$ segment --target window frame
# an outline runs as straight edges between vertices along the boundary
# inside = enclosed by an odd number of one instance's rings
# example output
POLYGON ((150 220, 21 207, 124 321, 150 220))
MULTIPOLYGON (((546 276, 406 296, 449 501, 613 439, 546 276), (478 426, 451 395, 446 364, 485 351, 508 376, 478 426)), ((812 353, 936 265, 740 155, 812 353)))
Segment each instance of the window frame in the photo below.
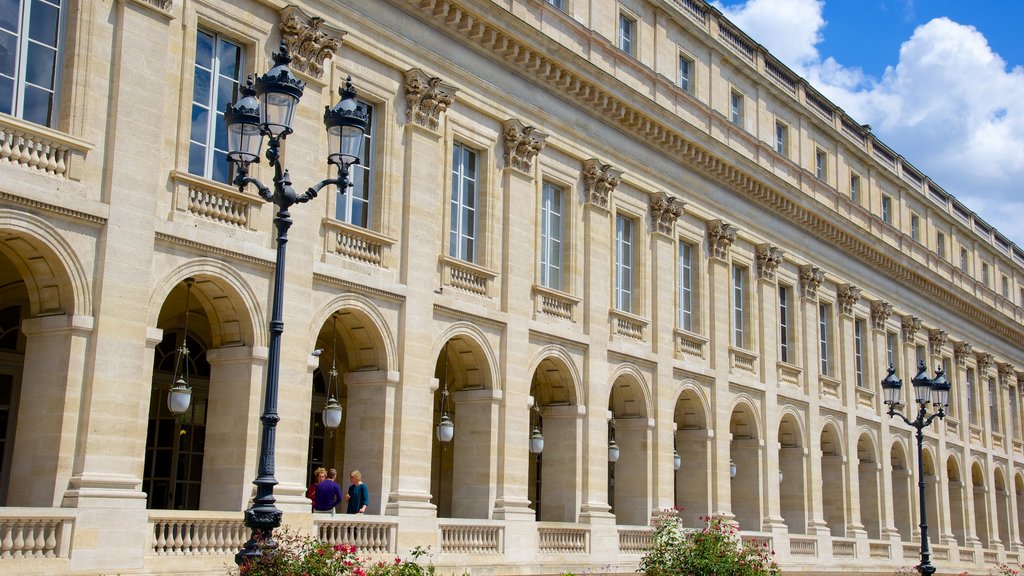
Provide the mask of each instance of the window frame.
POLYGON ((912 240, 916 242, 920 242, 920 218, 918 214, 912 212, 910 216, 910 235, 912 240))
POLYGON ((677 321, 680 329, 690 332, 696 332, 696 287, 694 283, 697 277, 694 273, 696 263, 693 257, 696 251, 696 244, 681 239, 678 243, 677 255, 678 275, 678 287, 677 291, 678 305, 677 321), (684 261, 684 251, 686 256, 684 261))
POLYGON ((385 106, 375 100, 367 99, 361 93, 356 104, 364 106, 368 116, 367 128, 364 134, 363 154, 364 158, 357 164, 350 166, 349 173, 354 186, 343 194, 340 189, 336 189, 333 211, 333 219, 354 226, 374 230, 377 202, 377 154, 380 138, 379 110, 385 106), (357 200, 364 204, 363 213, 364 224, 353 222, 353 204, 356 200, 355 193, 357 187, 355 183, 362 173, 362 185, 364 197, 357 200))
POLYGON ((221 73, 221 45, 225 44, 234 47, 239 58, 231 97, 228 102, 236 102, 239 96, 239 90, 246 73, 247 49, 245 44, 213 27, 200 25, 195 28, 193 36, 192 78, 191 95, 187 105, 189 111, 185 158, 185 170, 192 175, 230 186, 235 172, 235 166, 226 159, 227 150, 217 150, 218 131, 223 131, 223 143, 227 145, 227 130, 223 120, 224 108, 216 101, 221 91, 221 80, 226 77, 221 73), (200 35, 209 36, 212 47, 211 64, 209 68, 201 65, 198 58, 200 35), (206 100, 202 102, 197 101, 198 86, 196 79, 201 69, 210 75, 210 83, 206 100), (205 110, 207 115, 204 137, 205 141, 201 142, 195 139, 196 122, 195 118, 197 105, 205 110), (193 151, 196 147, 202 150, 202 168, 200 172, 193 171, 193 151), (218 154, 223 154, 224 179, 220 179, 217 169, 218 154))
POLYGON ((35 0, 56 9, 56 25, 53 31, 53 45, 39 41, 33 28, 32 7, 37 3, 30 0, 20 0, 16 20, 17 31, 1 30, 0 34, 10 34, 14 39, 14 75, 9 78, 11 82, 11 98, 9 115, 23 121, 57 130, 61 114, 61 94, 63 86, 63 73, 66 56, 66 35, 68 2, 62 2, 58 5, 46 0, 35 0), (32 46, 43 46, 45 50, 52 50, 53 56, 52 67, 49 72, 51 86, 47 87, 31 81, 28 77, 34 75, 30 69, 29 58, 32 46), (26 92, 29 89, 41 90, 49 95, 49 104, 45 122, 25 116, 26 92))
POLYGON ((815 160, 815 177, 821 181, 826 181, 828 176, 828 159, 827 152, 822 148, 819 147, 815 149, 814 162, 815 160))
POLYGON ((732 267, 731 281, 732 289, 732 337, 731 342, 733 346, 745 350, 749 348, 749 332, 748 328, 749 308, 748 300, 750 291, 747 279, 749 277, 748 268, 734 263, 732 267))
POLYGON ((893 221, 892 215, 893 205, 893 197, 887 194, 883 194, 881 197, 881 219, 887 224, 892 225, 893 221))
POLYGON ((819 354, 819 365, 820 375, 825 377, 834 378, 831 362, 831 355, 834 329, 832 319, 832 304, 824 302, 819 302, 818 309, 819 354))
POLYGON ((859 205, 861 202, 861 190, 860 192, 861 179, 860 175, 854 172, 851 172, 850 181, 850 197, 851 201, 859 205))
POLYGON ((946 259, 946 235, 941 231, 936 231, 936 253, 939 258, 946 259))
POLYGON ((480 220, 481 212, 481 189, 480 168, 484 155, 482 151, 460 139, 453 139, 451 149, 449 171, 450 184, 448 195, 448 257, 479 265, 480 220), (462 184, 468 181, 473 182, 472 199, 472 229, 471 236, 467 235, 465 228, 465 192, 462 184), (456 171, 456 150, 462 150, 464 159, 467 153, 471 153, 474 160, 472 178, 466 178, 463 173, 464 161, 459 164, 460 171, 456 171), (469 254, 464 254, 467 250, 463 238, 470 238, 469 254), (460 194, 457 201, 455 197, 457 177, 460 194))
POLYGON ((969 367, 966 369, 965 382, 965 389, 967 397, 968 407, 968 422, 972 425, 976 423, 977 408, 976 403, 977 400, 975 387, 976 381, 976 372, 974 368, 969 367))
POLYGON ((969 267, 970 260, 968 250, 964 247, 960 247, 960 269, 962 273, 969 274, 970 272, 970 265, 969 267))
POLYGON ((779 359, 780 361, 792 364, 793 360, 792 355, 790 350, 793 346, 793 322, 792 297, 793 291, 791 287, 780 283, 777 290, 779 321, 779 359))
POLYGON ((614 300, 614 309, 618 311, 633 314, 635 309, 636 265, 636 236, 637 220, 628 214, 617 212, 615 217, 614 239, 615 243, 614 282, 613 296, 614 300), (624 228, 621 224, 628 224, 628 238, 623 237, 624 228))
POLYGON ((540 268, 538 276, 538 283, 548 289, 565 292, 566 280, 565 276, 566 268, 566 247, 565 240, 567 228, 567 220, 565 212, 567 206, 566 197, 566 187, 544 179, 541 186, 539 235, 540 251, 538 262, 540 268), (553 212, 549 208, 549 193, 557 193, 558 199, 557 224, 557 238, 553 238, 551 234, 553 224, 552 219, 553 212), (553 244, 558 256, 558 266, 552 264, 551 257, 553 244), (558 271, 556 281, 552 282, 552 270, 558 271))
POLYGON ((866 387, 866 382, 864 364, 864 334, 866 327, 866 323, 864 319, 860 318, 854 318, 854 366, 855 382, 858 387, 862 388, 866 387))
POLYGON ((625 10, 620 8, 617 29, 617 38, 616 45, 621 51, 634 57, 637 57, 638 18, 625 10))
POLYGON ((775 151, 781 155, 788 156, 789 142, 789 126, 785 123, 779 120, 776 120, 775 127, 775 151))
POLYGON ((734 88, 730 90, 729 110, 730 114, 729 116, 730 122, 737 127, 744 128, 745 114, 744 115, 745 99, 743 93, 734 88))

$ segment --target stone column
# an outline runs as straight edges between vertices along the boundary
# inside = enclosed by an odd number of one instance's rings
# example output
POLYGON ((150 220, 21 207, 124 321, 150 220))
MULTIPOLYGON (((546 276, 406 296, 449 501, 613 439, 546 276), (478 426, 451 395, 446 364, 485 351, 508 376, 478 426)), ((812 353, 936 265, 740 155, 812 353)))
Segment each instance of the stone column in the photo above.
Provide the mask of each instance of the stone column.
POLYGON ((645 526, 649 524, 651 507, 652 439, 654 420, 647 418, 617 418, 615 422, 616 440, 621 450, 619 459, 616 463, 614 512, 617 525, 640 525, 645 526))
POLYGON ((200 509, 205 510, 242 510, 248 507, 252 492, 251 482, 255 476, 259 445, 259 417, 262 411, 263 384, 268 352, 266 348, 240 347, 228 347, 208 350, 206 356, 211 368, 208 404, 200 509))
MULTIPOLYGON (((25 319, 19 328, 26 339, 22 375, 22 393, 18 406, 16 430, 11 461, 20 464, 11 468, 7 505, 49 507, 60 506, 71 475, 75 454, 75 438, 78 430, 83 382, 85 378, 88 345, 94 321, 90 316, 57 315, 25 319), (31 393, 23 392, 27 387, 31 387, 31 393)), ((148 368, 151 375, 152 361, 148 368)))
POLYGON ((736 236, 736 229, 729 224, 715 220, 707 223, 708 252, 709 256, 707 263, 709 307, 709 361, 715 377, 712 421, 708 427, 713 429, 712 474, 712 510, 729 521, 735 518, 730 470, 732 443, 730 428, 732 395, 729 390, 731 331, 731 281, 729 253, 736 236))
POLYGON ((384 498, 390 493, 393 480, 389 474, 394 456, 394 445, 396 389, 401 375, 394 371, 369 371, 365 372, 348 372, 343 376, 347 391, 347 412, 344 423, 346 443, 344 453, 344 470, 339 472, 339 482, 344 485, 349 471, 358 468, 369 491, 370 500, 366 514, 380 514, 384 508, 384 498))
POLYGON ((546 521, 569 522, 577 522, 581 501, 580 483, 583 475, 582 464, 583 449, 582 444, 582 432, 586 410, 581 406, 567 405, 565 406, 547 406, 542 409, 542 416, 544 424, 545 446, 543 454, 542 477, 541 519, 546 521))
POLYGON ((820 434, 821 428, 819 401, 821 390, 821 365, 818 291, 824 282, 825 272, 813 265, 800 266, 800 314, 801 332, 804 336, 801 340, 804 347, 804 363, 806 383, 810 402, 808 407, 807 470, 809 494, 807 512, 807 535, 831 535, 823 514, 823 482, 820 434))
MULTIPOLYGON (((778 369, 780 344, 779 339, 780 324, 778 290, 776 279, 777 270, 783 259, 782 251, 777 247, 765 244, 757 247, 756 291, 760 321, 754 324, 759 336, 756 340, 763 343, 760 350, 760 375, 765 387, 764 414, 778 414, 778 392, 779 388, 778 369)), ((765 479, 765 513, 762 530, 782 535, 788 531, 782 513, 780 483, 772 471, 783 472, 779 444, 779 423, 776 417, 765 423, 765 468, 768 472, 765 479)))
POLYGON ((489 519, 495 501, 497 473, 497 435, 494 431, 498 420, 499 405, 502 398, 502 391, 489 389, 463 390, 451 394, 457 408, 458 421, 457 428, 458 438, 453 457, 452 517, 457 518, 489 519))

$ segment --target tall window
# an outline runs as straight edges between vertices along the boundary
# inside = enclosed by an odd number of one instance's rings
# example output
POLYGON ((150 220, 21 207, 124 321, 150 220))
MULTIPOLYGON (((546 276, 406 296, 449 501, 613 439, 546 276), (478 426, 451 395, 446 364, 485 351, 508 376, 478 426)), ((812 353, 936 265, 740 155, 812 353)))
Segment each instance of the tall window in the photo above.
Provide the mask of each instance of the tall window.
POLYGON ((477 175, 477 153, 461 144, 455 143, 453 147, 450 211, 449 256, 471 262, 476 260, 477 210, 478 206, 477 175))
POLYGON ((1009 395, 1010 425, 1011 436, 1015 439, 1019 438, 1018 429, 1017 398, 1016 388, 1012 386, 1009 390, 1009 395))
POLYGON ((854 321, 854 341, 855 363, 855 379, 857 387, 864 387, 863 354, 864 350, 863 346, 864 320, 858 319, 854 321))
POLYGON ((881 216, 884 222, 888 224, 892 224, 892 198, 887 195, 883 195, 882 198, 881 207, 882 211, 881 216))
POLYGON ((693 274, 693 246, 680 241, 679 248, 679 327, 684 330, 693 331, 694 326, 693 317, 694 313, 693 274))
POLYGON ((936 251, 937 255, 941 258, 946 258, 946 245, 945 236, 943 232, 938 232, 936 236, 936 251))
POLYGON ((886 332, 886 352, 887 364, 896 368, 897 364, 896 352, 897 348, 897 335, 893 332, 886 332))
POLYGON ((633 265, 634 247, 633 232, 634 224, 632 220, 622 215, 616 215, 616 264, 615 287, 615 309, 626 312, 633 312, 633 265))
POLYGON ((780 285, 778 289, 779 309, 779 336, 780 350, 779 348, 780 361, 787 362, 791 362, 791 349, 792 337, 791 330, 792 322, 791 301, 791 288, 780 285))
MULTIPOLYGON (((958 418, 961 416, 957 412, 956 394, 950 394, 947 399, 948 405, 947 415, 958 418)), ((952 372, 951 359, 947 357, 943 357, 942 360, 943 372, 948 380, 952 383, 953 374, 952 372)))
POLYGON ((239 82, 243 72, 243 52, 240 46, 226 40, 218 35, 199 30, 196 39, 196 54, 194 68, 194 86, 192 102, 188 172, 223 183, 229 183, 232 177, 232 171, 226 156, 227 133, 223 118, 223 113, 227 104, 236 100, 239 82))
POLYGON ((745 306, 746 300, 746 269, 738 266, 733 266, 733 345, 740 348, 746 348, 746 343, 745 306))
POLYGON ((338 198, 336 212, 336 218, 341 221, 365 228, 372 226, 370 220, 372 201, 372 177, 375 165, 373 152, 374 124, 374 110, 372 106, 360 100, 357 105, 359 110, 367 114, 367 128, 364 135, 361 163, 352 165, 349 170, 353 186, 345 194, 338 190, 338 198))
POLYGON ((989 378, 988 381, 989 408, 991 424, 991 432, 996 433, 1000 432, 999 425, 999 420, 997 394, 997 386, 994 378, 989 378))
POLYGON ((985 287, 989 287, 989 266, 987 262, 982 262, 982 282, 985 287))
POLYGON ((815 176, 820 180, 825 180, 827 175, 827 156, 824 150, 817 149, 815 153, 815 176))
POLYGON ((548 4, 549 4, 560 10, 564 10, 564 7, 563 0, 546 0, 548 4))
POLYGON ((619 18, 619 40, 618 44, 620 49, 627 53, 635 56, 635 46, 636 20, 632 18, 624 13, 620 13, 619 18))
POLYGON ((831 307, 826 304, 819 304, 819 327, 820 371, 822 376, 831 376, 830 355, 832 333, 831 322, 831 307))
POLYGON ((545 287, 557 290, 562 290, 563 247, 563 190, 549 183, 544 183, 542 190, 541 209, 541 252, 540 256, 541 274, 540 283, 545 287))
POLYGON ((960 268, 962 272, 967 273, 969 272, 969 262, 968 253, 967 249, 962 247, 960 250, 960 268))
POLYGON ((684 90, 688 92, 692 92, 693 86, 694 62, 692 59, 681 55, 679 61, 679 86, 684 90))
POLYGON ((1001 278, 1001 291, 1003 298, 1009 298, 1009 279, 1005 274, 1001 278))
POLYGON ((850 197, 853 202, 859 204, 861 200, 860 199, 860 176, 856 174, 851 174, 850 181, 850 197))
POLYGON ((968 417, 971 424, 975 424, 976 410, 975 385, 975 370, 969 367, 966 372, 966 386, 968 409, 968 417))
POLYGON ((911 214, 911 236, 912 240, 916 241, 920 241, 919 227, 919 216, 916 214, 911 214))
POLYGON ((734 125, 742 127, 743 125, 743 116, 744 100, 743 95, 733 90, 730 94, 730 120, 734 125))
POLYGON ((61 34, 62 0, 5 0, 0 6, 0 112, 21 118, 30 122, 52 127, 56 121, 58 69, 63 49, 61 34))
POLYGON ((788 132, 788 128, 783 122, 776 122, 775 131, 775 148, 778 153, 785 155, 787 150, 788 132))
POLYGON ((915 374, 916 372, 916 368, 923 362, 927 366, 928 363, 926 354, 926 350, 925 346, 921 345, 917 345, 915 348, 915 374))

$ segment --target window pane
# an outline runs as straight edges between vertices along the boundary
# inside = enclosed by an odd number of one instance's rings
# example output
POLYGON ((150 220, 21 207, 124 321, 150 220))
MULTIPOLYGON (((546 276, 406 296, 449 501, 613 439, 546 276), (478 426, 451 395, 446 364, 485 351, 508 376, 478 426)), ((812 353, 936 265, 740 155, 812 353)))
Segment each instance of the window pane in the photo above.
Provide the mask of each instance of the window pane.
POLYGON ((12 32, 16 32, 18 28, 18 20, 20 9, 20 0, 0 0, 0 29, 8 30, 12 32))
POLYGON ((205 106, 209 107, 212 87, 212 76, 210 72, 201 68, 196 67, 194 75, 194 81, 193 102, 199 103, 205 106))
POLYGON ((27 60, 25 70, 25 81, 43 88, 52 89, 56 58, 56 50, 36 43, 29 43, 27 53, 27 60))
POLYGON ((192 110, 191 139, 196 142, 203 144, 207 144, 207 133, 209 118, 209 111, 197 105, 193 105, 192 110))
POLYGON ((228 162, 226 152, 222 151, 215 151, 213 157, 212 170, 211 179, 224 183, 229 183, 231 178, 231 166, 228 162))
POLYGON ((195 61, 197 66, 201 66, 207 69, 212 69, 213 65, 213 37, 205 32, 197 32, 196 54, 195 61))
POLYGON ((51 117, 53 96, 50 92, 26 85, 24 94, 23 111, 22 117, 27 121, 43 125, 48 125, 51 117))
POLYGON ((6 76, 10 78, 14 78, 16 65, 16 54, 17 38, 14 34, 4 31, 0 31, 0 75, 6 76))
POLYGON ((219 69, 219 73, 228 78, 237 80, 240 74, 239 65, 241 61, 241 48, 234 44, 221 39, 218 46, 219 69))
POLYGON ((0 113, 12 114, 13 110, 13 80, 6 78, 0 77, 0 113))
POLYGON ((50 4, 36 0, 32 3, 29 26, 29 35, 30 39, 54 48, 57 46, 57 35, 59 27, 59 9, 50 4))

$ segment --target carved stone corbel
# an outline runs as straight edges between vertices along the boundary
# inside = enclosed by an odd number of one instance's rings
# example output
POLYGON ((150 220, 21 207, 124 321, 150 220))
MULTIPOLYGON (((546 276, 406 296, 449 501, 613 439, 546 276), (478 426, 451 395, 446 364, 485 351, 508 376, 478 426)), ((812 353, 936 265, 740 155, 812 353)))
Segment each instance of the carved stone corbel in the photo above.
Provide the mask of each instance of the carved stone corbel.
POLYGON ((954 344, 954 358, 958 366, 965 367, 968 356, 972 353, 973 347, 969 342, 959 342, 954 344))
POLYGON ((516 169, 525 173, 532 174, 534 161, 539 152, 543 149, 548 135, 540 132, 533 126, 527 126, 517 119, 507 119, 503 125, 503 137, 505 149, 504 157, 506 166, 516 169))
POLYGON ((406 105, 407 103, 406 120, 436 131, 438 127, 441 115, 453 104, 457 93, 457 88, 444 82, 438 77, 430 77, 417 67, 405 72, 406 105))
POLYGON ((980 353, 976 353, 976 364, 978 373, 983 376, 987 374, 988 370, 994 365, 994 356, 988 353, 978 352, 980 353))
POLYGON ((735 241, 737 235, 737 231, 735 227, 720 220, 711 220, 706 223, 709 246, 709 252, 712 257, 724 260, 728 260, 730 248, 735 241))
POLYGON ((818 267, 811 265, 803 265, 800 268, 799 280, 803 296, 807 298, 816 298, 818 290, 824 281, 825 277, 825 272, 818 267))
POLYGON ((784 259, 784 252, 776 246, 767 243, 757 246, 757 273, 760 278, 771 281, 775 281, 777 271, 784 259))
POLYGON ((837 304, 841 314, 852 315, 854 307, 861 297, 861 289, 851 284, 845 284, 838 287, 837 295, 837 304))
POLYGON ((289 5, 280 12, 281 19, 278 27, 292 57, 290 67, 317 79, 322 78, 324 69, 323 64, 326 60, 330 60, 341 45, 347 32, 327 25, 322 17, 308 15, 296 5, 289 5))
POLYGON ((892 305, 884 301, 874 301, 871 306, 871 319, 873 328, 877 330, 885 330, 886 323, 893 313, 893 309, 892 305))
POLYGON ((930 354, 934 356, 941 355, 941 350, 948 340, 948 334, 944 330, 938 329, 933 329, 929 331, 929 344, 930 354))
POLYGON ((654 231, 666 235, 672 236, 676 222, 683 212, 684 206, 682 200, 671 196, 663 192, 657 192, 650 198, 650 209, 652 222, 654 231))
POLYGON ((586 201, 599 207, 607 209, 611 195, 621 181, 622 172, 613 168, 610 164, 606 164, 597 159, 589 159, 584 162, 581 177, 583 181, 586 201))
POLYGON ((902 317, 901 327, 904 341, 909 342, 914 340, 918 332, 922 327, 922 322, 920 318, 911 315, 907 315, 902 317))
POLYGON ((1010 379, 1015 377, 1015 370, 1013 365, 1008 363, 1000 363, 998 366, 998 375, 999 381, 1002 386, 1008 386, 1011 384, 1010 379))

